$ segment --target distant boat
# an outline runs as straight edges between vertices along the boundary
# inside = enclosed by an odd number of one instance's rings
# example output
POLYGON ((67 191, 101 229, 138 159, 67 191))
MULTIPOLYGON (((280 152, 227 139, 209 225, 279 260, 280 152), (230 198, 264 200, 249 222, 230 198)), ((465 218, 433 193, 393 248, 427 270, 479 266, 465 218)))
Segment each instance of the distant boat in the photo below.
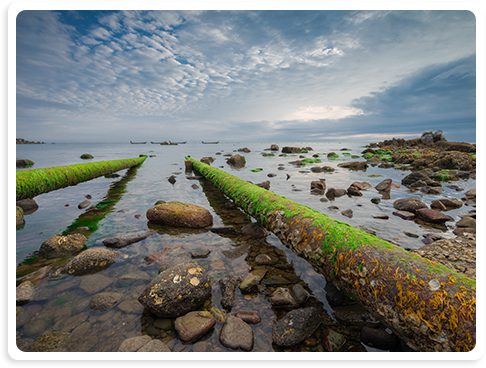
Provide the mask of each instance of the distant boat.
POLYGON ((202 141, 202 144, 218 144, 219 142, 220 141, 212 142, 206 142, 202 141))
POLYGON ((172 143, 179 144, 185 144, 188 142, 186 141, 182 142, 174 142, 172 143))
POLYGON ((148 141, 142 142, 134 142, 130 141, 131 144, 146 144, 147 142, 148 141))
POLYGON ((149 143, 154 144, 161 144, 164 142, 154 142, 152 141, 149 143))

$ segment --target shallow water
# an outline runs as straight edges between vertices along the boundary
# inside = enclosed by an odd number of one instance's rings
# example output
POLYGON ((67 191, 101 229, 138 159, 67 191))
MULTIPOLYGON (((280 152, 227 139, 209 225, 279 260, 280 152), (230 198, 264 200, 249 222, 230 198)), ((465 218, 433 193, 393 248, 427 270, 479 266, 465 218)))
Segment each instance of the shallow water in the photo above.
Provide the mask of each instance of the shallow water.
MULTIPOLYGON (((162 340, 174 351, 230 351, 217 341, 222 322, 216 324, 214 331, 193 343, 182 343, 173 329, 173 321, 157 319, 143 310, 137 299, 143 289, 156 274, 161 264, 149 266, 144 259, 147 255, 164 252, 167 262, 175 263, 190 259, 189 252, 202 248, 212 250, 207 258, 197 260, 207 271, 212 280, 213 294, 210 302, 213 307, 221 309, 219 279, 230 273, 243 278, 255 264, 256 255, 267 254, 273 261, 272 276, 262 283, 259 294, 245 296, 238 292, 232 314, 240 309, 255 310, 263 321, 252 327, 255 334, 254 351, 280 351, 271 341, 272 323, 283 316, 287 311, 273 308, 267 299, 276 287, 301 283, 312 296, 304 306, 316 306, 321 313, 324 322, 308 341, 290 349, 294 351, 323 351, 321 336, 328 327, 347 336, 346 350, 362 345, 359 340, 359 327, 341 324, 326 298, 325 279, 305 261, 297 257, 272 234, 264 238, 218 234, 205 230, 193 230, 158 227, 149 224, 144 214, 158 200, 186 202, 206 207, 213 216, 213 227, 232 226, 238 229, 255 221, 238 209, 227 209, 223 204, 229 200, 206 180, 187 180, 183 158, 188 155, 197 159, 207 156, 216 158, 212 165, 253 183, 269 180, 275 193, 312 208, 340 221, 356 226, 366 226, 376 231, 376 235, 394 242, 405 248, 415 249, 422 246, 422 234, 435 233, 452 238, 453 222, 434 227, 418 221, 406 221, 392 214, 394 200, 410 196, 421 197, 425 204, 440 198, 461 198, 463 194, 443 185, 445 192, 438 196, 409 191, 406 187, 392 188, 389 197, 383 197, 373 188, 363 191, 361 197, 344 196, 331 201, 322 201, 326 196, 310 194, 310 181, 325 178, 327 187, 346 188, 354 181, 366 181, 374 186, 388 177, 398 184, 409 171, 371 167, 362 171, 353 171, 336 166, 343 161, 364 160, 350 155, 361 155, 365 143, 348 142, 336 143, 272 142, 284 146, 313 147, 305 157, 318 153, 322 161, 314 166, 331 166, 338 169, 332 173, 314 173, 309 170, 313 165, 299 167, 289 163, 299 159, 299 155, 263 157, 261 153, 272 143, 222 143, 215 145, 192 143, 176 146, 116 144, 71 144, 17 145, 17 159, 28 158, 35 162, 34 168, 64 165, 86 162, 78 157, 84 153, 91 153, 96 161, 135 157, 141 154, 152 155, 138 168, 119 171, 120 177, 109 179, 102 177, 35 197, 40 209, 25 217, 25 226, 17 232, 17 277, 19 282, 28 277, 33 278, 36 288, 35 300, 18 308, 17 331, 18 347, 22 350, 43 333, 55 331, 72 332, 68 351, 116 351, 124 339, 145 333, 162 340), (152 229, 157 232, 146 239, 118 250, 121 254, 114 265, 94 276, 72 276, 52 277, 52 271, 66 263, 68 258, 49 261, 38 258, 36 252, 44 240, 71 227, 90 226, 89 230, 81 230, 88 238, 87 247, 103 247, 102 240, 107 237, 124 236, 152 229), (123 292, 124 301, 104 312, 90 310, 89 305, 90 297, 101 291, 123 292), (244 168, 236 169, 226 164, 225 155, 247 146, 251 153, 238 152, 247 159, 244 168), (101 214, 95 218, 86 210, 80 210, 77 206, 89 193, 92 205, 103 203, 101 214), (238 257, 237 248, 249 244, 249 250, 238 257), (326 155, 333 150, 340 156, 338 160, 328 159, 326 155), (341 211, 350 208, 353 212, 353 218, 342 216, 341 211), (389 214, 389 220, 374 219, 377 214, 389 214), (369 201, 374 197, 381 197, 381 202, 377 206, 369 201), (47 267, 51 267, 50 273, 36 277, 47 267), (174 174, 176 181, 173 185, 166 180, 174 174), (415 233, 418 237, 407 236, 404 232, 415 233), (256 168, 262 168, 261 172, 251 172, 256 168), (283 163, 284 170, 277 169, 283 163)), ((474 179, 452 183, 467 191, 477 185, 474 179)), ((474 209, 468 206, 446 213, 458 221, 460 214, 474 209)))

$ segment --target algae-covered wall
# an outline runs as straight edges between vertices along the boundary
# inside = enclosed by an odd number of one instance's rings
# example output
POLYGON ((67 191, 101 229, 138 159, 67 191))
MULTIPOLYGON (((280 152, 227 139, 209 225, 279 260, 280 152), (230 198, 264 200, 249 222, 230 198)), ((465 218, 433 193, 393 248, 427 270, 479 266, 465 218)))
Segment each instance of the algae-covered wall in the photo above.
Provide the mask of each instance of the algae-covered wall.
POLYGON ((124 169, 138 165, 143 163, 147 156, 142 157, 78 164, 17 171, 16 174, 16 200, 31 198, 43 193, 73 185, 124 169))
POLYGON ((348 295, 361 303, 371 313, 417 351, 469 351, 474 348, 476 341, 476 281, 461 274, 404 250, 377 237, 271 192, 196 160, 188 158, 192 161, 194 169, 203 175, 246 212, 275 234, 287 246, 310 263, 331 282, 348 295))

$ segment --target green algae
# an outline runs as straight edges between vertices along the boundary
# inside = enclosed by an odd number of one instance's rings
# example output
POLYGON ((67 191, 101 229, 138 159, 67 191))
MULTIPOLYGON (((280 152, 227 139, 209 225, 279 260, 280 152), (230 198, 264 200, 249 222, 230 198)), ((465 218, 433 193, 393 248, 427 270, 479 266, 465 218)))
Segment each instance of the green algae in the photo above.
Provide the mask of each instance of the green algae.
POLYGON ((142 157, 89 163, 34 169, 16 171, 16 200, 31 198, 37 195, 86 181, 137 165, 142 164, 147 156, 142 157))

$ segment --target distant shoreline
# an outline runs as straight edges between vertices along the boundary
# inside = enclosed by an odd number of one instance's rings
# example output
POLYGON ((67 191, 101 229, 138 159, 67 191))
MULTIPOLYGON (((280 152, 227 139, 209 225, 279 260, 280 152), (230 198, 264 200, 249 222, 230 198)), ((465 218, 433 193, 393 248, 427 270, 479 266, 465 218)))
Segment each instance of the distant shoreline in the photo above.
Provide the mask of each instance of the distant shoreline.
POLYGON ((16 138, 16 144, 45 144, 45 142, 43 142, 37 141, 39 142, 28 141, 22 138, 16 138))

